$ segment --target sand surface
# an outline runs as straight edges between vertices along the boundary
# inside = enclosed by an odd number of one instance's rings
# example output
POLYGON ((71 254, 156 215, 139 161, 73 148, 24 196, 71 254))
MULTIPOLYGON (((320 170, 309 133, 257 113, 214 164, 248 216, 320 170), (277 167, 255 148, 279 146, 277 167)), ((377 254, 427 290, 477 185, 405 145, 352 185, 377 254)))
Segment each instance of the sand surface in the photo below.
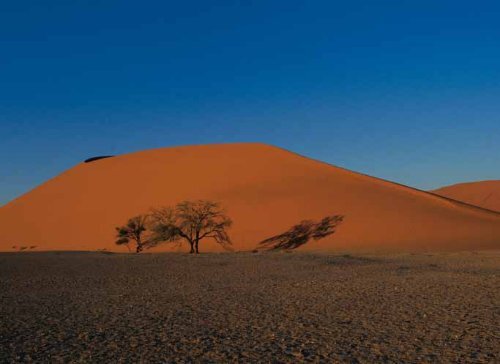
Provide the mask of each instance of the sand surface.
POLYGON ((137 255, 90 253, 0 253, 0 362, 227 362, 263 362, 436 363, 498 363, 500 350, 500 252, 369 256, 298 253, 233 253, 192 256, 181 254, 149 254, 137 255))
MULTIPOLYGON (((209 199, 221 202, 234 222, 230 233, 236 250, 252 250, 263 240, 287 230, 304 219, 318 220, 329 215, 342 215, 346 217, 335 234, 321 241, 308 243, 302 249, 311 250, 454 250, 500 248, 500 214, 486 211, 403 186, 349 171, 303 157, 279 148, 261 144, 226 144, 157 149, 108 158, 80 164, 6 205, 0 208, 0 250, 10 251, 25 247, 36 246, 36 250, 94 250, 102 249, 126 251, 126 247, 114 245, 115 226, 123 224, 129 217, 149 211, 151 207, 175 204, 183 200, 209 199)), ((204 242, 203 251, 221 250, 217 245, 204 242)), ((172 249, 166 245, 161 249, 172 249)))
POLYGON ((458 184, 441 188, 432 192, 440 195, 462 201, 488 209, 496 211, 500 211, 500 180, 492 180, 490 181, 484 181, 458 184))

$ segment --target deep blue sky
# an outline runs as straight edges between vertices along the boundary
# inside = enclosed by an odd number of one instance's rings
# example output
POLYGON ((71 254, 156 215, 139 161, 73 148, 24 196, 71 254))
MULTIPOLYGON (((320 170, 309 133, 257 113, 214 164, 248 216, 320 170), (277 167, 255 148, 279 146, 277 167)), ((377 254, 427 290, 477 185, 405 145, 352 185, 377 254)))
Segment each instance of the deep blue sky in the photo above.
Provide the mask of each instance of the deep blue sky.
POLYGON ((0 205, 90 156, 121 153, 173 145, 250 141, 271 143, 340 166, 425 189, 463 181, 500 178, 500 3, 496 1, 376 0, 354 1, 195 1, 30 0, 0 2, 0 205))

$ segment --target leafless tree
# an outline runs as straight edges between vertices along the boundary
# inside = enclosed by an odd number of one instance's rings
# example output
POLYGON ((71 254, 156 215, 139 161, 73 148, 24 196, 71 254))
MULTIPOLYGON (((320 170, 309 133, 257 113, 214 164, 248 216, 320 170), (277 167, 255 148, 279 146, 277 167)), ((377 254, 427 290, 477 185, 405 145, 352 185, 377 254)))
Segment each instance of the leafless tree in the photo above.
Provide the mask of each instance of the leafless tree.
POLYGON ((141 252, 146 244, 146 242, 144 239, 144 235, 147 229, 146 225, 148 220, 148 215, 139 215, 129 219, 125 225, 120 227, 116 227, 116 233, 117 231, 116 239, 117 239, 115 243, 118 245, 126 245, 130 252, 130 247, 129 245, 131 241, 135 242, 136 246, 136 251, 137 253, 141 252))
POLYGON ((210 238, 214 240, 225 248, 232 244, 226 230, 231 226, 232 222, 218 203, 204 200, 196 201, 185 201, 178 204, 174 207, 169 207, 153 210, 151 215, 152 221, 151 225, 152 233, 148 246, 153 246, 165 242, 178 242, 187 241, 190 246, 190 253, 199 253, 199 242, 206 238, 210 238))

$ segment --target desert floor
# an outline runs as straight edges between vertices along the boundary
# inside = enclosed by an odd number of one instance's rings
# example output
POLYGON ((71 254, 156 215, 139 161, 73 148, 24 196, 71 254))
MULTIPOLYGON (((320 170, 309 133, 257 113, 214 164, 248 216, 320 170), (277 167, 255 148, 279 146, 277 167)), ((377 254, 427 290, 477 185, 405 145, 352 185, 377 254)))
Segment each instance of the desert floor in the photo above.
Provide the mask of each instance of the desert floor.
POLYGON ((461 362, 500 362, 500 251, 479 253, 376 255, 337 255, 294 253, 240 253, 188 255, 184 254, 148 254, 136 255, 93 253, 0 253, 0 362, 250 362, 461 362))

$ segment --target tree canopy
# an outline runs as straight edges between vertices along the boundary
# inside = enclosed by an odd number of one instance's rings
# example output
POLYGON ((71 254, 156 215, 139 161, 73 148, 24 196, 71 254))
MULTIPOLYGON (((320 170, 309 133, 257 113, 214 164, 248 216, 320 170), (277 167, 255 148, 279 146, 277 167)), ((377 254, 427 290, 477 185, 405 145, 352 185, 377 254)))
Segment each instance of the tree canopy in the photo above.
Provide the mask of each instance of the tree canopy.
POLYGON ((206 238, 212 239, 226 249, 231 243, 227 230, 232 224, 231 219, 226 216, 225 212, 218 203, 211 201, 199 200, 197 201, 184 201, 178 204, 174 207, 166 207, 153 210, 151 215, 152 221, 152 236, 150 244, 155 245, 165 242, 171 242, 188 241, 190 248, 190 253, 199 253, 199 245, 200 241, 206 238))
POLYGON ((130 252, 130 247, 129 245, 131 241, 136 242, 136 252, 138 253, 142 251, 146 242, 143 238, 145 233, 147 230, 148 215, 139 215, 129 219, 125 225, 120 227, 115 228, 117 233, 116 238, 116 245, 126 245, 130 252))
POLYGON ((204 239, 211 239, 226 249, 232 244, 227 230, 232 225, 232 221, 218 203, 205 200, 183 201, 174 206, 161 207, 153 210, 148 214, 133 217, 123 226, 116 228, 117 234, 116 245, 126 245, 130 251, 129 242, 135 242, 137 253, 164 243, 177 243, 188 242, 190 249, 190 253, 199 253, 199 243, 204 239))

